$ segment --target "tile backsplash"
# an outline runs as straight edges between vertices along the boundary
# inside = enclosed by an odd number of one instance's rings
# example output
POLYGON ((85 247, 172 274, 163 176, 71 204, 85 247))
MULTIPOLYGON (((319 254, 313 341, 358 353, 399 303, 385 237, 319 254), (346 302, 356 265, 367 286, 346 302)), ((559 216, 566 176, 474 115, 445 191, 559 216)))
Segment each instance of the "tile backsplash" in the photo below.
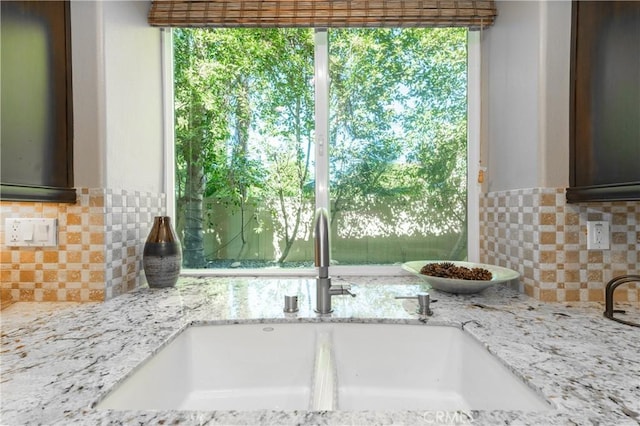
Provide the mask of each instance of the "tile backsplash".
MULTIPOLYGON (((514 269, 521 273, 520 290, 542 301, 603 301, 606 283, 617 276, 640 273, 640 202, 606 202, 571 204, 566 203, 565 188, 535 188, 483 194, 480 201, 480 251, 481 261, 514 269), (610 221, 611 241, 610 250, 587 250, 587 221, 610 221)), ((616 301, 640 302, 640 283, 630 283, 618 288, 614 294, 616 301)))
MULTIPOLYGON (((165 195, 134 191, 79 188, 76 204, 27 202, 0 202, 1 279, 0 300, 3 304, 18 301, 103 301, 138 287, 144 276, 141 272, 142 249, 154 216, 165 214, 165 195), (49 217, 58 219, 58 247, 8 247, 4 245, 4 219, 8 217, 49 217)), ((603 301, 605 284, 618 275, 640 273, 640 202, 618 202, 566 204, 564 188, 534 188, 482 194, 480 202, 480 261, 515 269, 521 274, 520 290, 542 301, 603 301), (611 250, 586 250, 586 220, 605 220, 611 223, 611 250)), ((640 302, 640 283, 630 283, 616 289, 615 296, 617 301, 640 302)))
POLYGON ((154 217, 165 213, 165 195, 136 191, 78 188, 76 204, 29 202, 0 202, 1 279, 0 298, 3 304, 18 301, 103 301, 133 289, 140 285, 142 249, 154 217), (58 247, 8 247, 4 245, 4 219, 10 217, 35 218, 58 218, 58 247))

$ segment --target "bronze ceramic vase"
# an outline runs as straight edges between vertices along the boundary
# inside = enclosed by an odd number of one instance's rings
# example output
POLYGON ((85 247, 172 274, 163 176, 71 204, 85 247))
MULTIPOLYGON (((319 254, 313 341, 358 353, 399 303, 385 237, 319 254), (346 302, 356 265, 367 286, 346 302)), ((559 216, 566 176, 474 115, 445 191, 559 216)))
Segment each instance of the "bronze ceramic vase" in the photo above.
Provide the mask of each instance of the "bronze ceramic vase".
POLYGON ((181 248, 180 243, 172 227, 170 217, 166 216, 156 216, 154 220, 153 226, 145 243, 143 253, 143 266, 149 287, 154 288, 158 288, 173 287, 176 283, 180 272, 182 260, 181 248))

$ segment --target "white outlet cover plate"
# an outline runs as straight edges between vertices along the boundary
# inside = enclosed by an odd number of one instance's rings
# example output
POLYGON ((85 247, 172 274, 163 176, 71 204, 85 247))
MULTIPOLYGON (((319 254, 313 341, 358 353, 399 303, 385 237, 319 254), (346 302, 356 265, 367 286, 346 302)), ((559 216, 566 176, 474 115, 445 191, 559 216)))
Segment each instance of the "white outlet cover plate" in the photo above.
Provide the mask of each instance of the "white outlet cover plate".
POLYGON ((53 218, 5 218, 4 239, 5 245, 11 247, 27 247, 31 246, 42 247, 50 247, 57 246, 57 219, 53 218))
POLYGON ((606 221, 587 221, 587 250, 606 250, 610 249, 610 224, 606 221))

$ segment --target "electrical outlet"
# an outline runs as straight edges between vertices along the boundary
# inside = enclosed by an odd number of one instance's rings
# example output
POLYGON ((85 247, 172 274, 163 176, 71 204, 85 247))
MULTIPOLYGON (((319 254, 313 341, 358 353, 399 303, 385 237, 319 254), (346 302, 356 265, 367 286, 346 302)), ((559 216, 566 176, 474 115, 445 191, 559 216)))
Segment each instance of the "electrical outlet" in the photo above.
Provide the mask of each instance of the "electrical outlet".
POLYGON ((5 218, 5 245, 11 247, 34 246, 44 247, 57 245, 57 219, 49 218, 5 218))
POLYGON ((5 244, 10 246, 11 245, 17 245, 20 239, 20 224, 19 220, 12 218, 5 218, 5 244))
POLYGON ((587 250, 606 250, 610 249, 610 229, 609 222, 603 221, 587 221, 587 250))

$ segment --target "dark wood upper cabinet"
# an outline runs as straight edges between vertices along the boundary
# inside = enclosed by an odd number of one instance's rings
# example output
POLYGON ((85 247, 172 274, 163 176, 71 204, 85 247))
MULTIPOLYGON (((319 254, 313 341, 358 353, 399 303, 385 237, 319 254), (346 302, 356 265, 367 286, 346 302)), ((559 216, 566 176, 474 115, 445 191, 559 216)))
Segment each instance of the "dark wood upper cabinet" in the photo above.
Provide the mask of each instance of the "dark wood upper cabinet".
POLYGON ((2 79, 1 90, 1 156, 0 199, 5 200, 76 202, 76 195, 73 186, 73 157, 70 20, 69 1, 1 1, 1 21, 0 70, 2 79))
POLYGON ((570 186, 567 190, 567 202, 626 200, 640 200, 640 2, 630 1, 578 1, 573 3, 572 20, 570 140, 570 186))

